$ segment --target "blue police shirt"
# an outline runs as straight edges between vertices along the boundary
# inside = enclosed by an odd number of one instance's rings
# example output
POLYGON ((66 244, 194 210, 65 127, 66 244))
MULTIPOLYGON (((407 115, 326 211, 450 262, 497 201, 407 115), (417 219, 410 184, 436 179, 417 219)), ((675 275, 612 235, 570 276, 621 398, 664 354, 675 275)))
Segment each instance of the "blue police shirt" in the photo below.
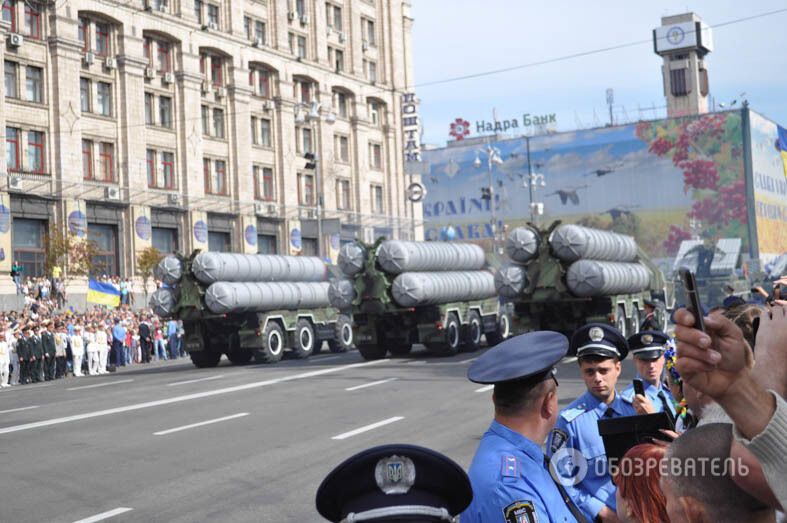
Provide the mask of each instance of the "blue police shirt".
POLYGON ((588 391, 563 410, 558 417, 555 428, 550 434, 547 444, 547 450, 549 458, 561 448, 571 448, 580 452, 587 461, 587 471, 585 477, 575 485, 565 487, 568 494, 591 522, 606 505, 615 511, 616 505, 616 490, 607 467, 607 460, 602 438, 599 433, 597 424, 598 420, 607 417, 621 417, 638 415, 633 406, 618 393, 610 405, 596 398, 588 391), (612 409, 611 416, 606 416, 607 410, 612 409))
POLYGON ((494 421, 481 440, 468 473, 474 493, 470 506, 461 514, 461 523, 492 522, 530 523, 537 522, 572 522, 576 521, 560 494, 544 464, 544 455, 540 446, 518 433, 494 421))
MULTIPOLYGON (((677 415, 674 398, 669 390, 660 381, 658 387, 654 386, 637 374, 637 378, 642 379, 646 398, 651 402, 656 412, 660 412, 664 411, 664 404, 665 402, 674 418, 678 416, 677 415), (664 402, 661 400, 663 396, 664 402)), ((632 403, 635 395, 633 383, 620 393, 621 397, 632 403)))

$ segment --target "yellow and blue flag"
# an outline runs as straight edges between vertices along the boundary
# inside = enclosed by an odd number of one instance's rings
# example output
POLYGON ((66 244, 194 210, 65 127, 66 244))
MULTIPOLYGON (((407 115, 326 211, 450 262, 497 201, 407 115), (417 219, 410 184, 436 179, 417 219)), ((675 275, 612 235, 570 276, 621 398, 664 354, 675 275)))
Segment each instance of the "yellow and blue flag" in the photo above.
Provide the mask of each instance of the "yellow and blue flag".
POLYGON ((787 129, 777 125, 778 129, 778 138, 777 142, 779 151, 783 162, 783 166, 786 179, 787 177, 787 129))
POLYGON ((120 302, 120 291, 111 284, 109 283, 105 283, 90 279, 86 302, 113 307, 118 307, 120 302))

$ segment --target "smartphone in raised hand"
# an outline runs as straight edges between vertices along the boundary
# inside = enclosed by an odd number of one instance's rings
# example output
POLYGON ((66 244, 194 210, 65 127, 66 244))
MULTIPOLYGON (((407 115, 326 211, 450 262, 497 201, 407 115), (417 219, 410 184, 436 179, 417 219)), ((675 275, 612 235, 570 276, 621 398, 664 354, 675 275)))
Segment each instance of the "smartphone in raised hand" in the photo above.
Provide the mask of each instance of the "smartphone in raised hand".
POLYGON ((636 395, 645 395, 644 384, 642 379, 636 378, 633 381, 633 386, 635 394, 636 395))
POLYGON ((688 301, 688 308, 692 313, 695 319, 694 327, 705 332, 703 317, 703 309, 698 291, 694 274, 688 268, 682 267, 679 269, 679 273, 688 301))

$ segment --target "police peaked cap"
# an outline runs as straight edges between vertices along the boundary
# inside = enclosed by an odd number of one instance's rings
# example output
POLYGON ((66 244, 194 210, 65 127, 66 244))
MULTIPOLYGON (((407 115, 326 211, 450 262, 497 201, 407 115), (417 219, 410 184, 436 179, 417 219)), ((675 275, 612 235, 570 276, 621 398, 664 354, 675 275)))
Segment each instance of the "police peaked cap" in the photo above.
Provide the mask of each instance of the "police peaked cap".
POLYGON ((483 384, 495 384, 522 380, 531 382, 535 384, 551 376, 557 363, 566 355, 569 346, 567 337, 557 332, 547 331, 535 331, 515 336, 504 341, 482 355, 474 361, 468 371, 468 379, 473 382, 483 384))
POLYGON ((415 518, 419 521, 451 521, 469 505, 472 499, 472 488, 466 473, 458 464, 440 453, 418 446, 402 444, 390 444, 367 449, 347 459, 328 474, 319 487, 316 496, 316 507, 320 515, 332 522, 405 520, 415 518))
POLYGON ((660 331, 647 330, 649 331, 643 331, 628 338, 628 343, 632 356, 641 359, 655 359, 660 357, 665 353, 669 340, 669 336, 660 331))
POLYGON ((596 323, 591 323, 578 328, 573 334, 571 340, 571 348, 570 352, 580 358, 590 356, 596 356, 606 358, 616 358, 622 361, 628 353, 629 347, 626 339, 616 328, 606 324, 596 323))

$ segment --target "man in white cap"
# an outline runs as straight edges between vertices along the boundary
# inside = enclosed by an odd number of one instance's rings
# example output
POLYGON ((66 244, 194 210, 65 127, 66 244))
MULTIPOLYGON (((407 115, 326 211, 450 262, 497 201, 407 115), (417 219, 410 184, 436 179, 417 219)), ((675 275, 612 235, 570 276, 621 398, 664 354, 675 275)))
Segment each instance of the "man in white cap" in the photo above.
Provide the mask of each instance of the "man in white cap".
POLYGON ((73 363, 73 372, 75 377, 79 377, 83 376, 82 371, 82 362, 84 354, 84 340, 82 336, 82 326, 77 324, 74 328, 74 334, 69 337, 71 347, 73 363))

